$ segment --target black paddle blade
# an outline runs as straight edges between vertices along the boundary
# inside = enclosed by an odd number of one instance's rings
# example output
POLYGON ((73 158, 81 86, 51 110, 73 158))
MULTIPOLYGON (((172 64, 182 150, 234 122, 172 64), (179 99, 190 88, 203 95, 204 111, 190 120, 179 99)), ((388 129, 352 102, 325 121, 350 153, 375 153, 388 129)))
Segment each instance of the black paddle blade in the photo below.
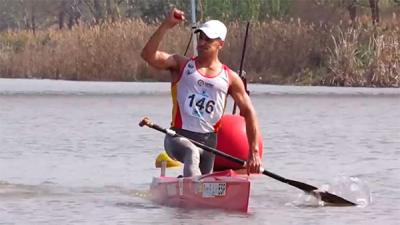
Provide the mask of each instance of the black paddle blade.
POLYGON ((311 194, 319 199, 324 202, 327 203, 332 206, 355 206, 358 205, 354 203, 334 194, 324 191, 325 192, 318 191, 318 188, 314 187, 314 186, 297 181, 287 179, 287 183, 304 191, 307 193, 311 194))
POLYGON ((294 180, 288 179, 273 173, 264 169, 262 173, 268 176, 285 183, 288 184, 314 196, 324 202, 327 203, 332 206, 354 206, 358 204, 356 204, 343 198, 325 191, 325 192, 318 191, 318 188, 314 186, 301 182, 294 180))
POLYGON ((314 191, 310 194, 312 194, 318 198, 320 198, 323 202, 327 203, 332 206, 356 206, 357 204, 347 200, 341 197, 331 193, 324 191, 325 192, 314 191))

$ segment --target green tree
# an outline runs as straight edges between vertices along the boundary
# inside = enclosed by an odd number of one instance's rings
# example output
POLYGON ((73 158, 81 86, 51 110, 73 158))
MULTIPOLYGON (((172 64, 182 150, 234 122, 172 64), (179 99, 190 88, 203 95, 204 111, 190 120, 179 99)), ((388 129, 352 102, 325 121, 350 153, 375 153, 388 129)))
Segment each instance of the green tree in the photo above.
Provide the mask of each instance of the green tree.
POLYGON ((261 8, 260 19, 264 19, 269 17, 276 18, 281 18, 287 15, 288 15, 290 9, 294 0, 263 0, 261 8))
POLYGON ((262 20, 268 18, 268 17, 279 18, 287 15, 292 4, 294 0, 229 0, 201 0, 203 6, 201 7, 206 18, 217 18, 217 19, 233 21, 238 20, 262 20))
POLYGON ((60 5, 60 0, 0 0, 0 28, 1 30, 9 28, 15 29, 29 29, 33 31, 37 29, 44 28, 50 25, 53 25, 56 21, 57 10, 57 5, 60 5))

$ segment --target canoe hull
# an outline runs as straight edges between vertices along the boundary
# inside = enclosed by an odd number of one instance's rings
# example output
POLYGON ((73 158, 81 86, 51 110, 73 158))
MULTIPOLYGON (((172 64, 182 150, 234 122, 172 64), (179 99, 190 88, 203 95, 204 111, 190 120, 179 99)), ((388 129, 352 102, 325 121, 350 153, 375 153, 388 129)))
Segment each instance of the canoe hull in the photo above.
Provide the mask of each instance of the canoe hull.
POLYGON ((150 188, 151 198, 153 201, 159 204, 177 207, 190 208, 220 208, 226 210, 230 210, 246 212, 248 211, 248 207, 250 191, 250 182, 247 177, 237 175, 234 171, 228 170, 200 176, 180 178, 170 177, 154 177, 150 188))

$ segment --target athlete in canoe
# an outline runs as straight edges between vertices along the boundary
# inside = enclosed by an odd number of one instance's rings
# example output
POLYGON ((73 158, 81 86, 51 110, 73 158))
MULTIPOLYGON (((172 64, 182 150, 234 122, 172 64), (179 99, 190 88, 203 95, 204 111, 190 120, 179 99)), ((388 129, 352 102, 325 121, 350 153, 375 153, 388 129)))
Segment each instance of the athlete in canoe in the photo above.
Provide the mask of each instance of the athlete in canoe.
MULTIPOLYGON (((174 8, 151 37, 143 49, 141 55, 143 59, 153 67, 171 71, 171 91, 173 103, 171 129, 182 135, 209 146, 215 148, 217 143, 216 133, 220 125, 220 120, 224 112, 227 95, 231 95, 237 104, 246 123, 246 129, 249 145, 249 157, 246 164, 248 173, 259 173, 262 163, 259 154, 259 126, 255 110, 250 99, 238 74, 230 69, 219 60, 219 52, 223 47, 227 31, 226 25, 217 20, 209 20, 194 31, 198 34, 197 57, 190 58, 177 54, 172 54, 159 50, 160 43, 167 32, 184 20, 184 12, 174 8)), ((164 142, 164 146, 169 156, 184 163, 183 177, 212 173, 215 155, 197 147, 187 139, 180 137, 173 137, 166 135, 164 142)))

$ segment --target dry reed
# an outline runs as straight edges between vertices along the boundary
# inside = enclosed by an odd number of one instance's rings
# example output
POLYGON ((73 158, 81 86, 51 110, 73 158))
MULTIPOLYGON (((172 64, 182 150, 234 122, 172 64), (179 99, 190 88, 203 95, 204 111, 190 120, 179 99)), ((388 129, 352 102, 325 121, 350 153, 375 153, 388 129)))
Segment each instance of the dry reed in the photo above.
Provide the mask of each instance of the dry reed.
MULTIPOLYGON (((250 82, 315 85, 399 87, 400 83, 400 51, 399 47, 400 27, 394 23, 377 27, 369 26, 361 22, 355 25, 331 25, 303 23, 299 18, 286 21, 273 21, 252 23, 245 63, 245 68, 250 82)), ((151 69, 140 57, 140 51, 157 26, 147 24, 140 20, 129 20, 124 22, 108 23, 97 26, 78 26, 70 30, 53 30, 37 31, 35 35, 26 31, 0 33, 0 77, 42 78, 76 80, 117 80, 121 81, 156 80, 169 80, 167 73, 151 69)), ((228 26, 229 34, 221 56, 223 61, 235 70, 239 67, 245 24, 232 23, 228 26)), ((189 39, 190 31, 188 27, 182 25, 169 32, 161 47, 164 51, 183 53, 189 39)))

